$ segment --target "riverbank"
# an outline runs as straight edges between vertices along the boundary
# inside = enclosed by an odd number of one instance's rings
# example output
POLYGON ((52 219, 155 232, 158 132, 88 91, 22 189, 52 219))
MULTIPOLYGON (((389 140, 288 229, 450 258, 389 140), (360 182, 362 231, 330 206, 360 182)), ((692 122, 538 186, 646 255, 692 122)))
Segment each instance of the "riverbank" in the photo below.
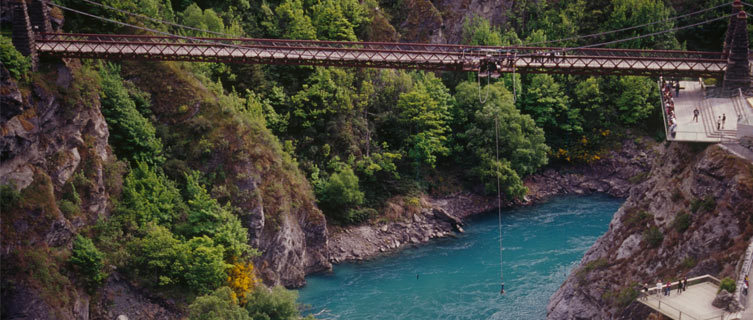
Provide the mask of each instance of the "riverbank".
MULTIPOLYGON (((440 198, 422 197, 420 210, 397 221, 386 222, 347 227, 329 227, 329 262, 336 263, 368 259, 378 255, 390 253, 410 245, 417 245, 438 238, 452 236, 462 231, 462 221, 467 218, 496 208, 496 198, 470 193, 460 193, 440 198)), ((623 141, 621 148, 609 152, 600 160, 587 164, 551 166, 542 171, 525 179, 525 183, 529 191, 527 196, 521 201, 502 203, 503 207, 532 205, 558 195, 577 194, 604 193, 617 197, 626 198, 632 186, 645 180, 655 157, 659 154, 656 150, 658 144, 646 138, 633 138, 623 141)))

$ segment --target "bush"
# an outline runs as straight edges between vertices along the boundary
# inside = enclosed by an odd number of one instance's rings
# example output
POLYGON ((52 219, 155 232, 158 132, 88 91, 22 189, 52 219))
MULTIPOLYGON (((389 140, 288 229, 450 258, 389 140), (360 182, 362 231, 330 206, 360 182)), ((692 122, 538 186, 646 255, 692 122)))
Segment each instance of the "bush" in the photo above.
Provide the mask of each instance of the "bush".
POLYGON ((8 185, 0 185, 0 213, 4 213, 16 207, 20 198, 20 192, 16 190, 14 186, 8 185))
POLYGON ((164 161, 162 141, 156 136, 156 130, 150 121, 139 112, 136 102, 125 86, 119 74, 119 67, 110 64, 100 69, 100 73, 102 86, 101 93, 102 112, 110 129, 110 142, 118 158, 133 161, 145 162, 151 165, 161 165, 164 161))
POLYGON ((62 199, 58 204, 59 208, 64 215, 65 217, 70 218, 75 216, 79 214, 80 212, 80 207, 71 201, 66 199, 62 199))
POLYGON ((347 222, 351 208, 361 205, 364 199, 364 193, 359 190, 359 180, 350 167, 346 167, 331 175, 327 181, 323 185, 317 195, 320 203, 325 212, 329 214, 334 218, 342 222, 347 222))
POLYGON ((632 214, 630 214, 625 222, 627 226, 631 227, 635 226, 642 225, 646 222, 653 220, 653 215, 644 210, 640 210, 632 214))
POLYGON ((664 235, 657 226, 653 226, 643 232, 643 239, 650 247, 654 248, 660 245, 663 241, 664 235))
POLYGON ((145 163, 137 161, 136 165, 126 177, 123 187, 121 200, 116 208, 116 212, 124 222, 139 227, 143 226, 150 222, 167 225, 186 211, 185 204, 178 190, 173 183, 160 172, 150 167, 145 163))
POLYGON ((301 316, 296 305, 297 291, 288 290, 280 286, 276 286, 270 290, 264 288, 260 288, 252 293, 246 308, 250 316, 254 319, 296 320, 301 316))
POLYGON ((696 199, 691 202, 690 212, 695 213, 700 213, 711 212, 715 209, 716 205, 715 201, 711 195, 707 195, 704 199, 696 199))
POLYGON ((193 238, 187 242, 183 242, 178 239, 168 230, 161 226, 150 225, 144 238, 134 240, 128 245, 132 257, 131 268, 136 275, 145 279, 149 285, 163 287, 175 285, 199 294, 206 294, 218 287, 227 280, 226 270, 229 266, 224 263, 223 257, 224 248, 220 245, 215 244, 213 240, 205 236, 193 238))
POLYGON ((91 293, 100 285, 107 275, 102 271, 104 266, 103 260, 105 255, 95 247, 91 239, 78 235, 77 235, 73 243, 72 255, 69 259, 69 263, 71 263, 85 282, 87 290, 91 293))
POLYGON ((721 290, 725 290, 730 293, 734 293, 736 289, 736 284, 734 280, 728 277, 726 277, 721 280, 720 285, 718 292, 721 292, 721 290))
POLYGON ((692 223, 692 216, 683 211, 680 211, 676 216, 672 224, 675 230, 676 230, 681 233, 688 229, 691 223, 692 223))
POLYGON ((345 221, 348 224, 356 224, 367 221, 372 217, 374 217, 378 214, 376 210, 371 208, 361 208, 357 209, 352 209, 348 211, 345 221))
POLYGON ((31 67, 31 62, 29 58, 24 56, 14 47, 10 38, 4 36, 0 36, 0 61, 10 73, 11 77, 18 79, 24 79, 26 78, 31 67))
POLYGON ((243 309, 235 303, 232 298, 233 291, 227 287, 221 287, 210 294, 198 297, 189 307, 189 319, 192 320, 250 320, 247 310, 243 309))

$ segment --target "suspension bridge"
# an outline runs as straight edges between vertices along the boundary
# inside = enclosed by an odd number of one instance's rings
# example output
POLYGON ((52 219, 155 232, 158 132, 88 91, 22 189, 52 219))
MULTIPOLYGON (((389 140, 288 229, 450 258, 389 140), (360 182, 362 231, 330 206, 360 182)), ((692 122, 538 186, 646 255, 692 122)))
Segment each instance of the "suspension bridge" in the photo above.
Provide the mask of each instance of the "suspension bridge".
MULTIPOLYGON (((516 46, 512 47, 477 46, 441 44, 293 40, 219 37, 211 38, 187 37, 112 20, 42 0, 13 0, 13 42, 20 52, 33 57, 82 58, 124 60, 162 60, 262 64, 417 69, 437 71, 475 71, 485 76, 496 76, 508 72, 601 75, 625 75, 683 77, 705 77, 722 79, 726 91, 750 90, 751 82, 747 30, 747 16, 739 0, 732 3, 732 13, 690 25, 625 39, 573 48, 516 46), (659 34, 696 26, 722 19, 730 19, 723 52, 711 52, 664 50, 609 49, 595 47, 659 34), (53 33, 48 17, 49 6, 55 6, 67 11, 153 33, 148 35, 53 33)), ((91 4, 104 6, 96 2, 85 1, 91 4)), ((157 20, 152 18, 138 15, 144 19, 157 20)))

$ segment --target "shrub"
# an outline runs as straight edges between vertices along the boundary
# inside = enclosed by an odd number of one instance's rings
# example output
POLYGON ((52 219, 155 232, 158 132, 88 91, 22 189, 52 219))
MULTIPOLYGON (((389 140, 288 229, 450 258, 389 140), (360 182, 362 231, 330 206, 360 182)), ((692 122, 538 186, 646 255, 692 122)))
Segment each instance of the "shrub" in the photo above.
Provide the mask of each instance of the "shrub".
POLYGON ((129 250, 132 258, 131 269, 137 276, 144 278, 149 285, 161 287, 178 286, 199 294, 205 294, 210 292, 226 281, 227 277, 225 270, 229 267, 223 261, 224 248, 220 245, 215 244, 213 240, 205 236, 193 238, 187 242, 183 242, 175 237, 169 230, 161 226, 149 225, 145 237, 132 241, 129 245, 129 250))
POLYGON ((62 199, 58 204, 59 208, 64 215, 65 217, 70 218, 75 216, 79 214, 80 212, 80 207, 71 201, 66 199, 62 199))
POLYGON ((643 232, 643 239, 650 247, 654 248, 660 245, 663 241, 664 235, 657 226, 653 226, 643 232))
POLYGON ((728 277, 726 277, 721 280, 720 285, 718 292, 721 292, 721 290, 725 290, 730 293, 734 293, 736 289, 736 285, 734 280, 728 277))
POLYGON ((222 287, 209 294, 198 297, 189 307, 189 320, 248 320, 252 319, 248 315, 248 311, 242 308, 232 301, 233 291, 227 287, 222 287))
POLYGON ((4 36, 0 36, 0 61, 5 67, 13 78, 18 79, 24 79, 26 78, 31 67, 31 62, 29 58, 24 56, 14 47, 10 38, 4 36))
POLYGON ((345 221, 348 224, 357 224, 368 220, 372 217, 374 217, 378 214, 376 210, 371 208, 361 208, 357 209, 352 209, 348 211, 345 221))
POLYGON ((250 316, 255 319, 297 320, 300 316, 296 304, 297 292, 286 289, 280 286, 276 286, 270 290, 263 288, 254 291, 246 307, 250 316))
POLYGON ((671 197, 672 202, 677 202, 683 199, 685 199, 684 198, 681 191, 678 189, 676 189, 672 192, 671 197))
POLYGON ((77 235, 73 243, 72 255, 69 259, 69 263, 71 263, 78 272, 85 282, 87 289, 91 294, 102 282, 107 275, 102 271, 104 266, 103 261, 105 255, 95 247, 91 239, 78 235, 77 235))
POLYGON ((321 205, 324 210, 334 218, 342 222, 347 222, 349 210, 354 207, 361 205, 364 199, 364 193, 359 190, 359 180, 350 167, 346 167, 331 175, 327 181, 323 185, 320 192, 317 194, 321 205))
POLYGON ((653 219, 653 215, 644 210, 640 210, 632 214, 630 214, 625 222, 627 226, 631 227, 641 225, 653 219))
POLYGON ((715 201, 711 195, 707 195, 704 199, 696 199, 691 202, 690 212, 695 213, 700 213, 711 212, 715 209, 716 205, 715 201))
POLYGON ((692 217, 684 211, 680 211, 676 216, 672 224, 675 230, 676 230, 681 233, 688 229, 690 225, 692 222, 692 217))
POLYGON ((227 283, 232 292, 233 301, 240 305, 246 305, 248 301, 247 297, 256 287, 260 283, 260 279, 257 278, 254 272, 254 266, 252 262, 243 263, 241 262, 233 264, 232 268, 229 269, 228 274, 227 283))
POLYGON ((101 95, 102 112, 110 129, 110 142, 117 156, 122 159, 145 162, 151 165, 161 165, 164 161, 162 141, 156 135, 156 130, 150 121, 140 113, 135 102, 125 86, 119 74, 119 67, 110 64, 100 69, 100 73, 102 86, 101 95))
POLYGON ((684 269, 691 269, 696 266, 697 262, 693 257, 685 257, 681 263, 681 264, 684 269))
POLYGON ((20 192, 16 190, 14 186, 8 185, 0 185, 0 212, 4 213, 16 207, 20 198, 20 192))
POLYGON ((116 212, 121 215, 124 222, 140 227, 152 222, 159 224, 168 224, 185 211, 185 204, 178 190, 173 183, 160 172, 150 167, 145 163, 137 161, 136 165, 126 177, 123 187, 121 200, 116 208, 116 212))

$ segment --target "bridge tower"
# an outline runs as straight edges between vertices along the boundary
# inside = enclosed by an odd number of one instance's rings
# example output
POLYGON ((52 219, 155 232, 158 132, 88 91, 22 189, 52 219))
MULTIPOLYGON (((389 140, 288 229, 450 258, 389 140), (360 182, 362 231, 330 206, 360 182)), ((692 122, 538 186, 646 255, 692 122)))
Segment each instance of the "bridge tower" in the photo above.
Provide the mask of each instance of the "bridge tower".
MULTIPOLYGON (((742 5, 739 3, 737 14, 731 18, 725 41, 725 52, 728 53, 728 62, 723 81, 723 90, 725 94, 735 94, 740 89, 747 91, 751 91, 751 80, 749 56, 749 42, 747 28, 747 13, 742 9, 742 5)), ((741 2, 738 0, 734 4, 741 2)))
POLYGON ((36 70, 37 62, 37 57, 36 48, 33 31, 28 13, 26 1, 22 0, 15 0, 12 4, 12 42, 14 46, 19 52, 25 56, 31 57, 32 68, 36 70))
POLYGON ((49 8, 43 0, 31 0, 28 8, 29 12, 28 13, 31 24, 34 32, 39 32, 48 33, 53 31, 49 13, 49 8))

